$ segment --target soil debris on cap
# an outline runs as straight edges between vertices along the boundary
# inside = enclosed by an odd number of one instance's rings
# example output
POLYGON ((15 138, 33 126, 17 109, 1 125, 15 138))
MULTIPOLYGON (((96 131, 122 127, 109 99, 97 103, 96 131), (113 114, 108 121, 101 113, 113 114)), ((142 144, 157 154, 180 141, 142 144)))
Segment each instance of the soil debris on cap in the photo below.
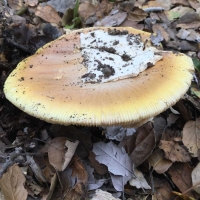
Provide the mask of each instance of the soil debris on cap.
POLYGON ((158 55, 156 54, 159 50, 152 46, 144 48, 144 44, 141 40, 141 34, 131 34, 126 30, 108 29, 108 31, 98 30, 88 33, 81 33, 80 37, 81 47, 81 52, 84 58, 82 62, 87 69, 87 74, 97 74, 92 76, 86 75, 81 77, 84 83, 90 82, 94 83, 95 82, 99 83, 102 82, 116 81, 118 80, 136 76, 143 71, 149 67, 149 63, 155 64, 158 60, 162 59, 162 55, 158 55))

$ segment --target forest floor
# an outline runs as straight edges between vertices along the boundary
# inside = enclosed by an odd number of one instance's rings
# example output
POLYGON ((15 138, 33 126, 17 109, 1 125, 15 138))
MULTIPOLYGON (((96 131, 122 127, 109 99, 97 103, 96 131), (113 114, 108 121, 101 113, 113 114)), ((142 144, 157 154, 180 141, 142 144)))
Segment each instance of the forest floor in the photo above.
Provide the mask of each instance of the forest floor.
MULTIPOLYGON (((187 200, 200 199, 200 92, 199 88, 200 74, 200 0, 158 0, 154 1, 138 0, 123 1, 113 0, 90 1, 82 0, 78 4, 72 0, 51 0, 47 1, 29 0, 1 0, 0 5, 0 147, 0 186, 2 199, 28 200, 32 199, 45 200, 50 199, 54 200, 103 199, 144 199, 161 200, 182 199, 187 200), (3 89, 5 80, 22 60, 32 55, 41 47, 47 43, 74 29, 85 28, 94 26, 111 27, 131 27, 154 34, 154 43, 160 43, 165 51, 181 52, 192 58, 195 68, 192 84, 186 94, 172 107, 157 116, 151 121, 139 127, 132 128, 114 127, 104 127, 66 126, 51 124, 31 116, 20 110, 6 99, 3 89), (133 175, 127 182, 122 175, 126 170, 125 158, 129 159, 133 167, 133 175), (100 144, 103 150, 98 152, 102 157, 98 160, 95 153, 100 144), (114 159, 116 151, 118 159, 114 159)), ((173 82, 168 86, 173 88, 173 82)))

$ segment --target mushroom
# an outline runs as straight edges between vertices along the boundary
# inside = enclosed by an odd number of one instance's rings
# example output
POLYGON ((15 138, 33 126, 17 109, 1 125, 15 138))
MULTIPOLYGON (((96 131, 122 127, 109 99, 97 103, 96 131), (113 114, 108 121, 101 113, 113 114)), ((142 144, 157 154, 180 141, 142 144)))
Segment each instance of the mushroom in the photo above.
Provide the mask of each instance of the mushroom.
POLYGON ((51 123, 67 125, 110 126, 118 125, 127 126, 135 124, 141 124, 150 118, 164 111, 176 103, 186 92, 191 84, 192 74, 194 70, 192 60, 187 56, 181 53, 177 53, 160 51, 151 45, 149 41, 150 33, 126 27, 107 28, 105 27, 96 28, 79 29, 62 36, 56 40, 47 44, 41 48, 32 56, 21 61, 9 76, 6 81, 4 87, 6 98, 23 111, 31 115, 51 123), (97 37, 92 41, 92 35, 99 35, 99 32, 113 38, 121 38, 125 37, 124 41, 129 41, 129 45, 133 45, 131 39, 135 41, 137 47, 135 51, 131 48, 125 51, 127 43, 122 44, 120 40, 115 42, 112 46, 108 46, 102 47, 107 43, 111 45, 111 41, 106 39, 97 37), (136 68, 137 74, 134 70, 129 74, 123 76, 125 66, 129 66, 126 71, 132 70, 131 65, 136 59, 139 63, 140 67, 136 68), (98 56, 107 53, 111 56, 109 63, 107 58, 99 60, 91 53, 93 50, 98 56), (123 65, 115 60, 115 56, 120 56, 126 65, 123 65), (141 49, 149 51, 141 57, 141 49), (114 47, 118 44, 122 46, 123 51, 114 47), (88 39, 90 42, 88 46, 84 41, 88 39), (115 77, 117 71, 122 71, 115 77), (99 52, 95 52, 95 48, 98 48, 99 52), (144 65, 140 64, 144 59, 144 65), (136 58, 140 55, 140 59, 136 58))

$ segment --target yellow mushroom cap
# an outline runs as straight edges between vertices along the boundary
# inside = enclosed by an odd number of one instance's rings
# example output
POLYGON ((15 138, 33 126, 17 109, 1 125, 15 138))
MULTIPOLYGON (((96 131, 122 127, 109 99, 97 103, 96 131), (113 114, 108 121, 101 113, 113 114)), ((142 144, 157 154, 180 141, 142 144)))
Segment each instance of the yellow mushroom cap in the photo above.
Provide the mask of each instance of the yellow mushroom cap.
MULTIPOLYGON (((63 124, 90 125, 99 126, 106 125, 120 125, 127 126, 150 118, 160 113, 176 103, 186 92, 190 85, 194 68, 191 59, 182 53, 176 54, 169 52, 162 53, 163 59, 157 62, 153 67, 149 68, 142 72, 136 77, 116 81, 101 83, 83 83, 80 78, 87 73, 86 67, 82 64, 83 58, 79 49, 80 43, 80 32, 85 33, 89 31, 97 30, 97 28, 87 28, 73 31, 68 34, 63 36, 39 49, 35 54, 19 63, 17 67, 9 76, 4 85, 4 91, 7 99, 23 111, 31 115, 51 123, 63 124)), ((130 33, 135 34, 140 34, 143 42, 150 37, 151 34, 131 28, 117 27, 118 30, 126 30, 130 33)), ((108 28, 98 28, 102 30, 108 31, 108 28)))

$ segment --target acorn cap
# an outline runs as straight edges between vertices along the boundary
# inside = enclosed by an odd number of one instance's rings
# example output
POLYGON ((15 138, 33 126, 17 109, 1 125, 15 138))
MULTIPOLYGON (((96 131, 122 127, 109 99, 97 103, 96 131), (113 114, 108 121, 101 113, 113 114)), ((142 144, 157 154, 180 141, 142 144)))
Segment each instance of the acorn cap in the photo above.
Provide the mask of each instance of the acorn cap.
MULTIPOLYGON (((80 34, 99 29, 108 31, 108 28, 90 28, 86 29, 81 29, 74 31, 62 36, 56 40, 47 44, 41 48, 32 56, 19 63, 17 67, 9 76, 4 85, 4 91, 7 99, 23 111, 31 115, 51 123, 67 125, 69 124, 95 126, 121 125, 126 126, 146 120, 162 112, 177 102, 186 92, 190 85, 194 68, 192 61, 188 56, 180 53, 176 54, 171 52, 162 52, 163 58, 153 66, 140 73, 137 77, 123 79, 117 81, 94 83, 83 83, 80 78, 87 73, 86 67, 82 64, 83 58, 80 51, 80 34)), ((150 34, 133 28, 116 27, 117 30, 126 30, 130 33, 135 34, 140 34, 143 42, 150 38, 150 34)))

